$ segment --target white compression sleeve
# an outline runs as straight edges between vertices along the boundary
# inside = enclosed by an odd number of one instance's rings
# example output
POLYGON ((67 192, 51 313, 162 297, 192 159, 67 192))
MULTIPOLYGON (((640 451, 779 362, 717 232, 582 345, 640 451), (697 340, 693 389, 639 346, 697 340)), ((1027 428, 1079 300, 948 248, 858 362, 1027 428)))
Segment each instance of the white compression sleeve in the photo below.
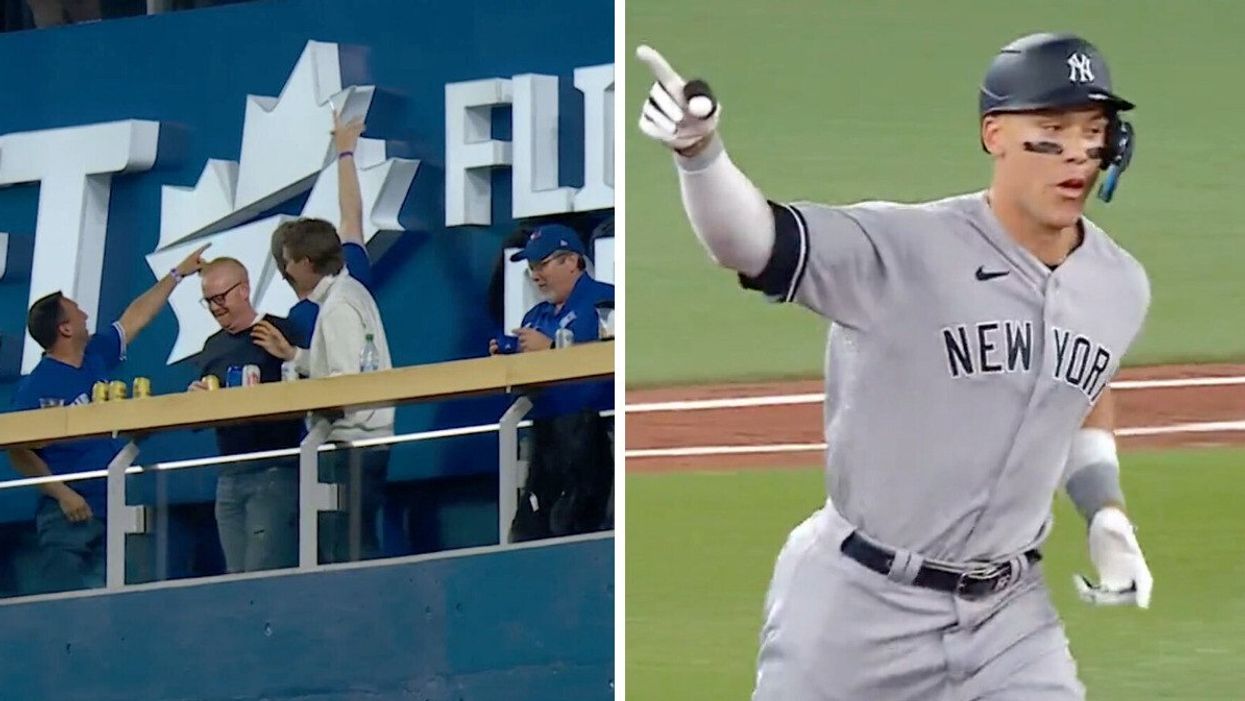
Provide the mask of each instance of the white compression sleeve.
POLYGON ((675 155, 684 206, 695 233, 715 262, 751 277, 759 276, 769 261, 775 240, 775 227, 773 215, 765 197, 728 157, 718 136, 714 135, 710 144, 700 153, 690 158, 675 155))

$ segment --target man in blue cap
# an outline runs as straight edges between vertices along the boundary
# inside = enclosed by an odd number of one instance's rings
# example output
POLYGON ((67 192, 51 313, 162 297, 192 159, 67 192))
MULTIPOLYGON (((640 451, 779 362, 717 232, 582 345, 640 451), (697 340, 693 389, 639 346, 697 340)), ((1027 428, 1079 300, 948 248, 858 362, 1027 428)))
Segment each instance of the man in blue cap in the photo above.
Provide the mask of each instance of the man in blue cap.
MULTIPOLYGON (((586 254, 580 237, 574 230, 564 225, 551 224, 539 227, 530 235, 523 249, 511 256, 511 261, 528 260, 531 278, 546 301, 538 304, 527 312, 519 329, 514 330, 521 352, 550 349, 554 346, 557 331, 562 328, 571 329, 574 342, 598 340, 598 322, 596 303, 614 298, 614 286, 593 279, 586 271, 586 254)), ((490 353, 496 354, 498 349, 494 340, 490 345, 490 353)))
MULTIPOLYGON (((606 519, 613 479, 613 462, 609 436, 610 421, 599 414, 613 407, 613 382, 608 380, 574 383, 545 389, 532 396, 533 448, 529 471, 512 528, 512 540, 519 541, 599 530, 606 519)), ((510 257, 512 261, 527 260, 531 277, 545 299, 527 312, 516 334, 519 353, 552 349, 560 329, 570 330, 573 344, 599 340, 598 303, 614 301, 614 286, 591 278, 586 269, 586 254, 579 235, 567 226, 551 224, 538 227, 529 237, 523 249, 510 257)), ((490 341, 490 354, 500 353, 496 340, 490 341)))

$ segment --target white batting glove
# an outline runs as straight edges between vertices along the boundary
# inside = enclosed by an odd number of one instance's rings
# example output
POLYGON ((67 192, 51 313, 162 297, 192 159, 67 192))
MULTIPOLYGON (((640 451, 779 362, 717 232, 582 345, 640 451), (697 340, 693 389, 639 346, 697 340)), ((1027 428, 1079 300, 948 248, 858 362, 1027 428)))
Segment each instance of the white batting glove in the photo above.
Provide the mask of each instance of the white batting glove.
POLYGON ((637 57, 648 65, 656 79, 645 102, 639 122, 640 129, 644 134, 676 151, 684 150, 698 143, 716 131, 722 109, 705 83, 699 80, 685 81, 657 51, 645 45, 640 45, 636 52, 637 57))
POLYGON ((1100 580, 1097 586, 1092 585, 1083 575, 1074 575, 1074 583, 1082 600, 1095 605, 1135 605, 1144 609, 1149 607, 1153 583, 1152 576, 1135 535, 1133 526, 1125 514, 1116 507, 1105 507, 1096 513, 1090 523, 1088 541, 1091 558, 1098 572, 1100 580))

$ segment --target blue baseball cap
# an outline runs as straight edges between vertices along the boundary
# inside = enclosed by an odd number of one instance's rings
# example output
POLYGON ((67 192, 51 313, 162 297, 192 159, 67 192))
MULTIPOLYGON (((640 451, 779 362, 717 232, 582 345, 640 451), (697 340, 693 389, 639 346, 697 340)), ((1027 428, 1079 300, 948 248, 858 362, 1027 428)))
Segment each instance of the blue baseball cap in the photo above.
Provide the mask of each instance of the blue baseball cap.
POLYGON ((509 257, 511 261, 528 260, 534 262, 540 262, 560 251, 567 251, 585 255, 585 250, 578 234, 572 228, 559 224, 549 224, 538 227, 529 237, 523 249, 509 257))

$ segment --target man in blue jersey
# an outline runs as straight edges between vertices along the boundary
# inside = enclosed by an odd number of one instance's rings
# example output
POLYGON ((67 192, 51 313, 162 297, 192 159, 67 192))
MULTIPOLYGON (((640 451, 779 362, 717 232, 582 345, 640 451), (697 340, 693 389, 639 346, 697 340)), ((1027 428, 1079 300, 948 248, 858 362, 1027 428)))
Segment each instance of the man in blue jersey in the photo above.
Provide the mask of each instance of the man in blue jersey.
MULTIPOLYGON (((178 283, 201 268, 202 245, 128 306, 119 320, 91 335, 86 327, 87 315, 76 303, 58 292, 42 297, 29 308, 28 331, 46 352, 32 372, 20 382, 11 402, 13 411, 39 409, 44 400, 58 400, 66 405, 89 403, 94 382, 110 379, 109 375, 124 359, 127 346, 147 326, 163 306, 178 283)), ((46 591, 59 591, 104 586, 105 566, 106 479, 43 483, 36 511, 36 525, 42 558, 41 579, 46 591)), ((8 452, 13 468, 25 477, 63 475, 105 469, 126 442, 119 439, 93 438, 68 441, 58 441, 35 447, 11 448, 8 452)))
MULTIPOLYGON (((613 406, 613 382, 607 380, 574 383, 543 389, 532 396, 533 446, 527 479, 511 529, 511 538, 518 541, 596 531, 606 522, 613 478, 610 421, 599 414, 613 406)), ((516 331, 519 353, 553 349, 559 331, 570 331, 572 344, 599 341, 598 304, 614 300, 614 286, 593 279, 586 271, 586 253, 577 232, 564 225, 550 224, 537 227, 522 250, 510 257, 512 261, 528 260, 530 276, 546 300, 529 310, 516 331)), ((500 352, 495 339, 489 345, 491 355, 500 352)))

